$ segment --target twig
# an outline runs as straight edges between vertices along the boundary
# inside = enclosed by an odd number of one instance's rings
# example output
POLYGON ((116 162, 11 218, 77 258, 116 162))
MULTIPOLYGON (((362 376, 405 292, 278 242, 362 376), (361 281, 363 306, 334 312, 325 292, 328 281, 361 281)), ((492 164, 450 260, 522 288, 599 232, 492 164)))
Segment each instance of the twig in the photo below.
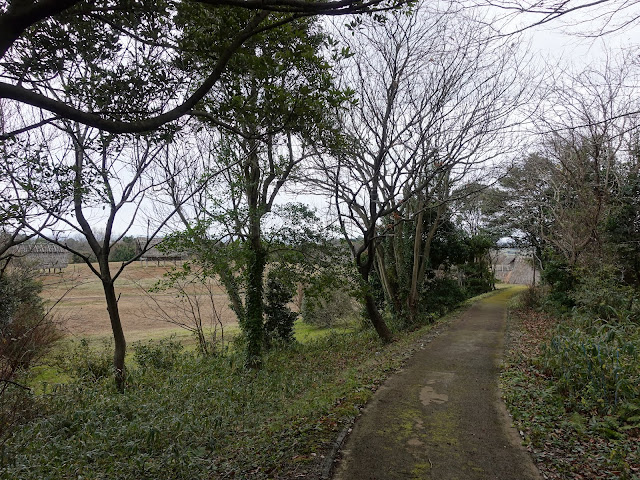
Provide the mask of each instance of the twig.
POLYGON ((0 381, 4 382, 6 384, 11 384, 15 386, 19 387, 30 392, 32 392, 32 390, 31 388, 16 382, 11 380, 5 379, 0 379, 0 381))

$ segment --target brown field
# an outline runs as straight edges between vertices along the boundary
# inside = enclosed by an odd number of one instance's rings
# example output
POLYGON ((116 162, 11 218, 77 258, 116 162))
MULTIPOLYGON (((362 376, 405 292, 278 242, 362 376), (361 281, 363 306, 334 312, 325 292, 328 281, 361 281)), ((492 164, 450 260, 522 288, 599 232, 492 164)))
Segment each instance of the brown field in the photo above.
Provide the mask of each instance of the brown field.
MULTIPOLYGON (((100 281, 85 264, 71 264, 61 273, 43 275, 41 279, 44 285, 43 296, 61 323, 68 336, 107 336, 112 332, 100 281)), ((173 293, 147 293, 147 289, 163 276, 170 266, 146 266, 135 262, 127 267, 116 282, 116 291, 119 296, 119 309, 125 334, 129 338, 146 338, 162 336, 176 330, 178 326, 163 319, 154 298, 170 318, 177 322, 187 319, 179 307, 173 293)), ((212 290, 215 307, 220 320, 225 325, 236 324, 236 318, 229 308, 227 296, 217 284, 212 290)), ((191 297, 199 303, 203 318, 211 319, 213 311, 208 293, 204 288, 191 297)), ((114 271, 120 264, 112 264, 114 271)))

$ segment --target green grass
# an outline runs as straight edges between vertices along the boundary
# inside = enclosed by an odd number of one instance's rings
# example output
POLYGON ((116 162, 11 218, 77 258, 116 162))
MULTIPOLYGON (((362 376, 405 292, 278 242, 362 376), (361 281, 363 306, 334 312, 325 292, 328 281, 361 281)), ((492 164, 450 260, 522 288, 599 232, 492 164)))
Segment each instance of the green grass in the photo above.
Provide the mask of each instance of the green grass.
MULTIPOLYGON (((27 383, 37 393, 43 393, 43 384, 48 385, 69 383, 73 378, 57 366, 57 357, 66 355, 78 345, 81 340, 86 340, 93 351, 103 350, 105 355, 109 355, 112 347, 111 336, 99 335, 91 335, 76 338, 67 337, 57 342, 47 357, 43 360, 42 364, 32 369, 27 383)), ((158 341, 170 338, 183 345, 186 352, 195 352, 197 348, 197 341, 192 333, 184 329, 176 327, 167 329, 144 332, 137 332, 127 336, 127 342, 129 346, 126 361, 127 367, 135 367, 132 354, 132 347, 139 343, 145 343, 151 341, 158 341)), ((322 328, 313 326, 297 320, 294 326, 295 339, 302 344, 334 334, 347 333, 354 330, 354 326, 346 325, 335 328, 322 328)), ((230 345, 234 338, 241 332, 237 325, 230 325, 225 327, 225 343, 230 345)))
POLYGON ((298 319, 294 325, 294 334, 297 341, 301 343, 306 343, 310 341, 317 340, 332 334, 342 334, 352 332, 355 330, 355 326, 351 324, 346 324, 340 327, 326 328, 314 326, 303 322, 302 320, 298 319))
MULTIPOLYGON (((106 335, 88 335, 80 337, 66 337, 58 341, 42 364, 32 369, 28 382, 29 386, 38 393, 42 392, 42 385, 67 383, 73 378, 56 366, 55 358, 66 354, 71 350, 82 340, 86 340, 92 350, 106 350, 108 355, 112 348, 111 337, 106 335)), ((129 367, 135 367, 132 357, 132 348, 135 344, 161 340, 171 338, 184 346, 185 351, 194 353, 197 349, 197 341, 193 333, 178 327, 159 330, 143 331, 137 331, 132 334, 127 335, 128 353, 125 361, 129 367)), ((301 343, 305 343, 338 333, 345 333, 352 332, 355 327, 349 324, 333 328, 323 328, 309 325, 298 319, 294 326, 294 334, 297 341, 301 343)), ((230 345, 235 337, 241 332, 237 325, 227 325, 224 330, 225 342, 230 345)))

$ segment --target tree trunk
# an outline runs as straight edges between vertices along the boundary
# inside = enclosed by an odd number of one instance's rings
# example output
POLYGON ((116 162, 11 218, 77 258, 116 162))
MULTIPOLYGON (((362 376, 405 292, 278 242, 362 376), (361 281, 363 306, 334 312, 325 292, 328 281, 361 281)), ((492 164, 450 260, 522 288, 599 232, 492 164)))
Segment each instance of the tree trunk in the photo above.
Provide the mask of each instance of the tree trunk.
POLYGON ((445 203, 443 202, 437 207, 436 216, 427 234, 426 238, 423 239, 424 233, 424 215, 425 207, 423 202, 420 203, 420 211, 417 221, 414 240, 413 266, 412 273, 410 291, 407 301, 410 321, 414 324, 418 319, 419 291, 423 284, 426 276, 427 266, 430 262, 430 258, 431 246, 436 233, 440 225, 441 218, 445 209, 445 203))
POLYGON ((368 316, 380 338, 386 343, 390 343, 393 339, 392 334, 381 315, 375 304, 375 300, 373 296, 370 292, 365 292, 365 306, 368 316))
POLYGON ((113 334, 114 342, 114 364, 116 388, 120 393, 124 392, 125 380, 125 365, 126 343, 118 308, 118 300, 116 296, 113 280, 112 280, 107 259, 101 259, 100 266, 103 287, 113 334))
POLYGON ((420 274, 422 270, 422 263, 428 260, 422 256, 422 237, 424 225, 424 203, 421 196, 419 196, 418 211, 418 215, 415 221, 414 243, 413 250, 413 260, 412 271, 409 289, 409 293, 407 297, 407 308, 410 322, 415 323, 417 316, 418 294, 418 289, 420 285, 420 274))
POLYGON ((367 315, 375 329, 379 337, 386 343, 390 343, 393 339, 392 334, 381 315, 375 303, 375 299, 370 291, 370 287, 368 281, 370 270, 372 265, 369 261, 366 265, 360 265, 358 269, 365 287, 365 291, 364 298, 367 315))
POLYGON ((249 251, 247 269, 247 283, 246 306, 245 329, 247 337, 247 366, 254 368, 259 367, 261 363, 261 353, 263 341, 263 313, 264 309, 263 298, 263 277, 266 261, 266 254, 260 240, 259 229, 257 237, 252 234, 247 245, 249 251))
MULTIPOLYGON (((385 253, 378 247, 376 250, 376 258, 377 270, 380 277, 383 288, 387 297, 393 306, 396 315, 402 315, 403 312, 402 303, 399 296, 396 282, 390 278, 387 269, 388 268, 385 261, 385 253)), ((396 279, 398 275, 397 269, 398 270, 397 264, 394 264, 395 271, 394 272, 396 279)), ((393 245, 392 248, 396 248, 393 245)))
POLYGON ((253 147, 247 159, 244 170, 248 208, 249 233, 246 245, 248 250, 247 279, 245 330, 247 337, 247 355, 246 362, 248 367, 257 368, 261 363, 261 353, 264 337, 263 314, 264 310, 263 293, 263 276, 266 263, 266 254, 261 241, 261 219, 259 186, 260 174, 259 160, 256 153, 257 149, 253 147))

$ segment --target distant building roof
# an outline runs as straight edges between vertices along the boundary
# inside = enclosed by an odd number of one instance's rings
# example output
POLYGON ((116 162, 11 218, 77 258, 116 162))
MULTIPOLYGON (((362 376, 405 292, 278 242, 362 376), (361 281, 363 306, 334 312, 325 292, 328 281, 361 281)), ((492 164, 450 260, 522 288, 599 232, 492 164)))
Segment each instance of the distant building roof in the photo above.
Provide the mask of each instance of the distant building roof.
POLYGON ((187 252, 163 251, 157 247, 164 241, 164 238, 156 238, 148 241, 146 238, 136 238, 136 254, 141 254, 146 244, 147 250, 140 256, 140 260, 149 260, 153 261, 166 260, 183 260, 189 257, 187 252))
POLYGON ((530 253, 525 250, 516 248, 501 248, 493 252, 493 266, 496 278, 504 283, 513 284, 520 284, 531 285, 534 281, 535 274, 535 283, 539 283, 539 272, 534 270, 532 263, 532 258, 530 253))
POLYGON ((63 269, 68 265, 70 256, 69 252, 57 245, 49 243, 22 243, 12 248, 11 253, 15 256, 23 259, 38 269, 63 269))

